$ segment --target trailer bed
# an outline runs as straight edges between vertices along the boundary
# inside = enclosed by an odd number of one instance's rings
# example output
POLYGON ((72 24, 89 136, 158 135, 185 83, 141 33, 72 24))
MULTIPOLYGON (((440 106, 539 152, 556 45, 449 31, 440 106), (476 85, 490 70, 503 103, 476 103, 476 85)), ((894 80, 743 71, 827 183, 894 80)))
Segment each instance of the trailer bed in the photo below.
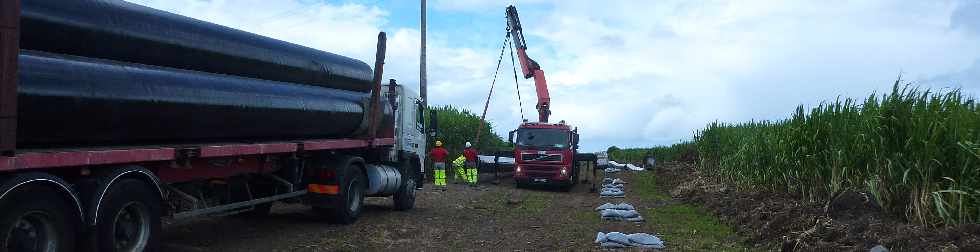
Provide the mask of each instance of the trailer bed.
POLYGON ((180 158, 193 157, 207 158, 285 153, 304 151, 353 149, 358 148, 389 146, 394 145, 395 138, 380 138, 372 140, 364 139, 316 139, 282 142, 232 143, 185 144, 177 145, 141 146, 77 148, 39 149, 20 150, 15 156, 0 156, 0 172, 31 169, 117 164, 143 162, 173 161, 180 158))

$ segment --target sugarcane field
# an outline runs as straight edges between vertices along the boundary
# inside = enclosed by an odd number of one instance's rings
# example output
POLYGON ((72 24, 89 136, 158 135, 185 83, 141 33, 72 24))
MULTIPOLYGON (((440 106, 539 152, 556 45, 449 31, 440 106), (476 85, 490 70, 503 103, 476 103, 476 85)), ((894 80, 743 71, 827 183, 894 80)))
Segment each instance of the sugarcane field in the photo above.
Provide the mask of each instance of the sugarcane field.
POLYGON ((980 251, 980 0, 815 1, 464 0, 0 0, 0 252, 418 251, 980 251))

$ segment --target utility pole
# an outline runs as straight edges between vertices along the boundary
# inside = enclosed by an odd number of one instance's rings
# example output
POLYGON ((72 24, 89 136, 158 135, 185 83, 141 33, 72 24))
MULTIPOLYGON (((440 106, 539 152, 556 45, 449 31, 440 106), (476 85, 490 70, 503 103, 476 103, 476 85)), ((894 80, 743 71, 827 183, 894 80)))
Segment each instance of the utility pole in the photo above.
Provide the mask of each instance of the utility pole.
POLYGON ((427 96, 427 83, 426 60, 426 0, 421 0, 421 33, 420 56, 420 95, 422 99, 422 107, 428 109, 427 105, 428 101, 427 96))
MULTIPOLYGON (((420 54, 420 85, 421 107, 423 115, 428 110, 427 85, 426 58, 426 0, 420 0, 421 4, 420 13, 420 29, 421 33, 420 54)), ((435 130, 436 122, 435 113, 429 113, 428 131, 425 134, 425 146, 430 149, 434 144, 435 130)), ((418 184, 417 189, 421 189, 425 179, 426 167, 429 162, 423 162, 421 180, 418 184)), ((426 121, 422 123, 426 126, 426 121)), ((423 150, 423 152, 427 152, 427 150, 423 150)))

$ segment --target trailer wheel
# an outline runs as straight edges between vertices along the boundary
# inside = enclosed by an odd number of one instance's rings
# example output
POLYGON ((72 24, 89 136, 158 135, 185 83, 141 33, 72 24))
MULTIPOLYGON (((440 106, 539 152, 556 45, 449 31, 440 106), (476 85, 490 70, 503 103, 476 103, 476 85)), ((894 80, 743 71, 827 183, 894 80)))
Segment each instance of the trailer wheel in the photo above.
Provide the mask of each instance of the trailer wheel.
POLYGON ((80 225, 78 216, 69 211, 77 208, 62 199, 59 192, 40 186, 29 185, 9 196, 10 198, 0 203, 0 251, 8 252, 33 251, 74 251, 77 232, 76 227, 80 225))
POLYGON ((102 200, 95 228, 92 233, 92 245, 95 251, 155 251, 158 245, 159 235, 161 228, 160 216, 162 211, 161 202, 157 193, 150 185, 139 179, 124 178, 109 187, 102 200))
POLYGON ((363 208, 363 201, 364 201, 367 182, 362 168, 353 163, 348 169, 346 175, 342 177, 342 186, 340 192, 336 195, 338 204, 330 208, 318 208, 317 211, 327 215, 329 222, 340 224, 353 224, 359 216, 363 208))
POLYGON ((401 211, 413 209, 414 207, 416 196, 416 183, 414 178, 407 178, 402 185, 397 193, 393 196, 394 206, 396 210, 401 210, 401 211))

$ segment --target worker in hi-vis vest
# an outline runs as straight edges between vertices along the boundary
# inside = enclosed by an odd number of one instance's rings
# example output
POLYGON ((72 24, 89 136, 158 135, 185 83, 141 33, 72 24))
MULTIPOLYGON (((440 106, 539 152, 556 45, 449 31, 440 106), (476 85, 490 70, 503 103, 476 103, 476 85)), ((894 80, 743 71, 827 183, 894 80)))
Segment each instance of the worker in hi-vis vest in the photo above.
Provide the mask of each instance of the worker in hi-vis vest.
POLYGON ((464 155, 459 155, 453 162, 453 168, 452 166, 454 177, 453 182, 454 184, 458 184, 461 179, 465 179, 466 178, 465 169, 465 163, 466 159, 464 155))
POLYGON ((432 159, 433 165, 434 183, 437 189, 446 190, 447 186, 446 176, 447 158, 449 154, 447 150, 443 147, 441 141, 437 140, 435 143, 435 147, 429 153, 430 158, 432 159))
POLYGON ((466 177, 467 182, 472 186, 474 186, 477 184, 478 176, 478 156, 477 151, 473 147, 470 142, 466 142, 465 145, 466 149, 464 151, 463 156, 465 157, 466 177))

